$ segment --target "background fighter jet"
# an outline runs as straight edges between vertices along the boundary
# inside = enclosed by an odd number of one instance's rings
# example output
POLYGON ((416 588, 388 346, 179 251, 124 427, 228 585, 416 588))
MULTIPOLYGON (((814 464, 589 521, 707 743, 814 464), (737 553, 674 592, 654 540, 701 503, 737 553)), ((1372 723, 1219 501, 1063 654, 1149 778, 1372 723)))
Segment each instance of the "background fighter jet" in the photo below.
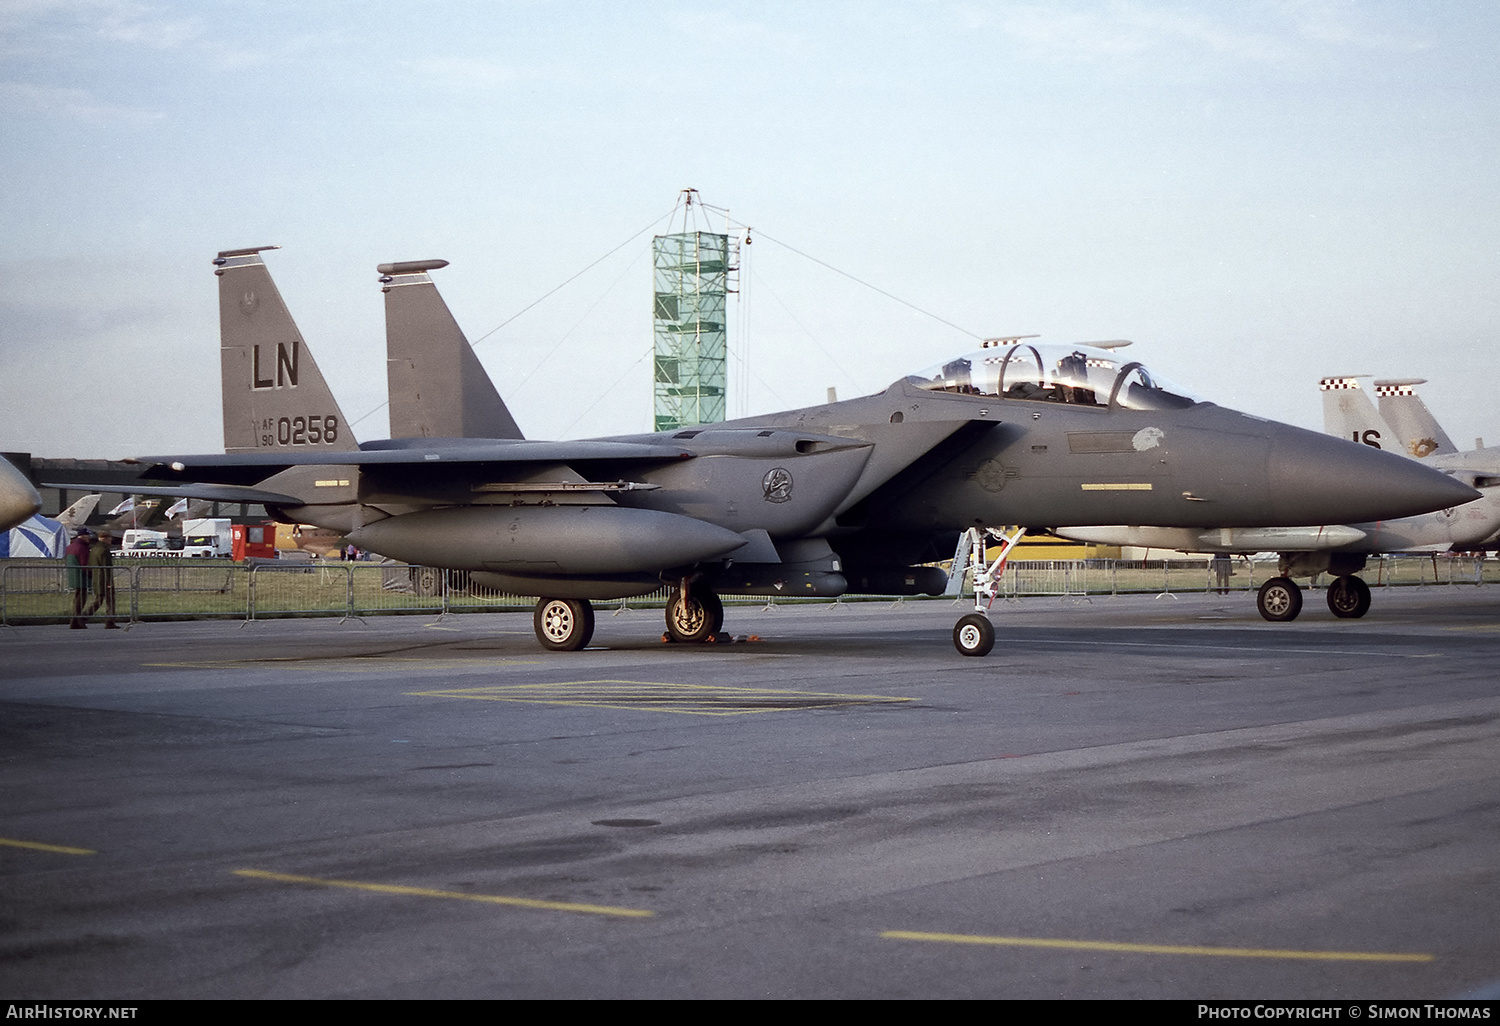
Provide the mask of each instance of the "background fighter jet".
MULTIPOLYGON (((226 432, 226 454, 144 458, 141 490, 265 502, 278 518, 341 530, 359 547, 406 561, 471 572, 481 584, 536 595, 535 633, 546 648, 578 649, 590 640, 593 600, 641 594, 670 583, 667 630, 677 640, 704 639, 721 629, 721 593, 810 595, 941 593, 945 575, 924 563, 946 559, 963 529, 1018 524, 1045 527, 1116 522, 1216 529, 1346 522, 1407 515, 1471 499, 1474 490, 1412 461, 1199 401, 1156 380, 1142 364, 1096 349, 1000 342, 858 399, 665 433, 560 442, 496 439, 401 438, 354 447, 353 438, 255 250, 236 250, 217 258, 226 385, 250 396, 226 397, 226 417, 254 430, 226 432)), ((957 641, 971 655, 988 651, 994 632, 987 628, 957 641)))
POLYGON ((1408 457, 1455 475, 1500 476, 1500 447, 1482 447, 1459 451, 1414 388, 1427 379, 1413 378, 1376 380, 1374 384, 1380 406, 1378 412, 1360 385, 1358 375, 1321 378, 1325 432, 1408 457))
POLYGON ((54 519, 66 529, 70 534, 74 533, 85 524, 96 508, 101 497, 97 492, 82 497, 58 514, 54 519))
MULTIPOLYGON (((1413 378, 1375 381, 1380 407, 1378 414, 1355 377, 1323 378, 1325 432, 1357 439, 1363 444, 1396 452, 1440 470, 1488 494, 1500 485, 1500 447, 1484 447, 1459 452, 1414 389, 1426 380, 1413 378)), ((1453 524, 1451 548, 1460 552, 1493 547, 1500 539, 1500 523, 1484 531, 1491 512, 1487 502, 1478 501, 1455 508, 1445 509, 1437 513, 1453 524)), ((1430 549, 1418 548, 1423 551, 1441 551, 1439 535, 1430 549)))
POLYGON ((1415 386, 1424 383, 1425 378, 1378 380, 1374 382, 1380 415, 1392 433, 1385 436, 1399 444, 1404 453, 1418 459, 1455 454, 1458 449, 1432 415, 1421 398, 1415 391, 1415 386))
POLYGON ((1362 404, 1352 409, 1336 411, 1345 419, 1332 419, 1325 405, 1325 430, 1331 433, 1360 431, 1362 441, 1421 460, 1460 477, 1471 474, 1481 477, 1500 478, 1500 447, 1484 447, 1476 438, 1476 448, 1459 451, 1414 388, 1426 379, 1408 378, 1379 380, 1374 382, 1380 415, 1375 415, 1361 391, 1362 404))

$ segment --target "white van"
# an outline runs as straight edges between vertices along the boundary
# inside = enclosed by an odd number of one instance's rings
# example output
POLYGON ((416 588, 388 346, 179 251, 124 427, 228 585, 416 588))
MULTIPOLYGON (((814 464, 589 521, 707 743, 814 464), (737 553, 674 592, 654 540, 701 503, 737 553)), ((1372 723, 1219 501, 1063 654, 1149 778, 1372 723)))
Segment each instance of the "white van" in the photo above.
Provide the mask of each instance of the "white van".
POLYGON ((192 557, 232 557, 232 528, 230 519, 226 518, 185 519, 182 524, 184 543, 182 555, 192 557))

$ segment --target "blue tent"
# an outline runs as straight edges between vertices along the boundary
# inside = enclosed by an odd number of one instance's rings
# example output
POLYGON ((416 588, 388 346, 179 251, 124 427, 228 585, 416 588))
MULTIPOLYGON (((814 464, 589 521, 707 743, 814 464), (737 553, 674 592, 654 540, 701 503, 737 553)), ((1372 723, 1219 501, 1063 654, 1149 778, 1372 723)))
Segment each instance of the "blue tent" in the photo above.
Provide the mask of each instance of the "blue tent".
POLYGON ((19 526, 7 532, 0 533, 0 558, 11 557, 26 557, 57 558, 62 556, 69 542, 68 534, 60 522, 38 515, 34 515, 19 526))

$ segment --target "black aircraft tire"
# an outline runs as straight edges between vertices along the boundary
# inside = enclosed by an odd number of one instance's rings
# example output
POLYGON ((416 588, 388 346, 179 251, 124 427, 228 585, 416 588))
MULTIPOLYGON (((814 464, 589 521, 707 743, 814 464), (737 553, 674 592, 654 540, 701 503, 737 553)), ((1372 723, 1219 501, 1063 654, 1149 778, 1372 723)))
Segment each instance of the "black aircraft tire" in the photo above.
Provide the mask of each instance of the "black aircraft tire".
POLYGON ((1302 596, 1300 587, 1291 579, 1283 577, 1275 577, 1265 582, 1259 590, 1257 597, 1257 606, 1261 616, 1267 621, 1276 622, 1284 622, 1294 620, 1300 613, 1302 606, 1302 596))
POLYGON ((702 600, 711 618, 712 626, 711 635, 716 635, 722 631, 724 619, 724 608, 721 598, 714 592, 710 591, 698 592, 698 597, 702 600))
POLYGON ((979 613, 973 613, 964 616, 957 621, 953 631, 953 642, 958 651, 965 656, 982 657, 988 655, 993 648, 995 640, 995 631, 993 625, 987 616, 979 613))
POLYGON ((1336 579, 1327 590, 1327 603, 1330 610, 1337 618, 1362 618, 1369 610, 1371 603, 1371 594, 1368 586, 1359 576, 1347 575, 1336 579))
POLYGON ((667 632, 673 641, 681 643, 703 642, 717 633, 722 624, 722 603, 716 594, 706 590, 690 594, 686 602, 682 601, 680 592, 674 590, 665 609, 667 632))
POLYGON ((591 603, 585 599, 561 599, 544 597, 538 600, 534 615, 534 629, 538 640, 544 648, 554 651, 575 651, 584 648, 591 639, 596 624, 591 603))

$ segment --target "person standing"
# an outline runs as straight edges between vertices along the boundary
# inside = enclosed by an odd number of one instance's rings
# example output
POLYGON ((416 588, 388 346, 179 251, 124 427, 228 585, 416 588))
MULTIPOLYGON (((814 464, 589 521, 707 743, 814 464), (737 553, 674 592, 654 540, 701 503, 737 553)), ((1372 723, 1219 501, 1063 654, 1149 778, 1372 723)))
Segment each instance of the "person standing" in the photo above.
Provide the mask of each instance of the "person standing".
POLYGON ((90 542, 93 534, 87 527, 81 527, 65 550, 66 580, 67 586, 73 593, 70 629, 84 629, 87 625, 84 617, 83 610, 89 588, 89 575, 87 569, 90 559, 90 542))
POLYGON ((93 615, 103 603, 106 613, 105 629, 119 629, 115 621, 116 611, 116 602, 113 575, 112 546, 113 536, 107 532, 102 532, 89 550, 89 574, 93 580, 94 600, 86 611, 87 615, 93 615))
POLYGON ((1230 578, 1233 572, 1231 559, 1229 555, 1219 552, 1212 557, 1212 566, 1215 577, 1216 587, 1219 594, 1228 594, 1230 590, 1230 578))

